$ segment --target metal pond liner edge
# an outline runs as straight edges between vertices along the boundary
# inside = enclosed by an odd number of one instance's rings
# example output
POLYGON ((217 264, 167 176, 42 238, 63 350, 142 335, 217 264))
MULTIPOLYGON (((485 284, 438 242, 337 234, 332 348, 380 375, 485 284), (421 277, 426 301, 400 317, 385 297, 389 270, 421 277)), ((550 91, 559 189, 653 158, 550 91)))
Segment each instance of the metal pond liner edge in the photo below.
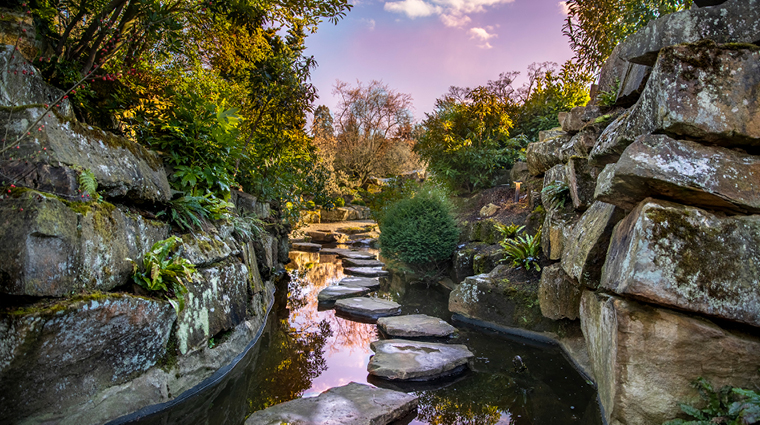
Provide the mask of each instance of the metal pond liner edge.
POLYGON ((166 402, 147 406, 132 413, 117 418, 106 423, 106 425, 118 425, 134 423, 161 413, 182 403, 206 390, 211 388, 220 383, 246 356, 259 340, 266 326, 275 302, 274 294, 277 292, 277 287, 273 285, 272 297, 267 308, 264 321, 255 336, 243 350, 227 364, 221 367, 209 377, 205 379, 193 387, 185 391, 175 398, 166 402))

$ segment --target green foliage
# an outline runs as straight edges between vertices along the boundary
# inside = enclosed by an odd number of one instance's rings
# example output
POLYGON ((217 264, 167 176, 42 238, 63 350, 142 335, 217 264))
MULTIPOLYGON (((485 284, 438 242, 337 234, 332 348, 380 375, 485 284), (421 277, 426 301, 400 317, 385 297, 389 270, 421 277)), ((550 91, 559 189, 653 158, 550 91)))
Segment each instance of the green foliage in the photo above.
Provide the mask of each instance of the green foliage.
POLYGON ((341 197, 337 197, 333 202, 336 208, 337 207, 345 207, 345 199, 341 197))
POLYGON ((619 90, 620 86, 620 81, 617 77, 613 84, 608 91, 604 91, 600 92, 597 96, 597 104, 601 107, 609 107, 614 105, 617 99, 617 94, 619 90))
POLYGON ((444 263, 449 260, 456 247, 458 239, 458 229, 455 223, 446 197, 438 190, 421 190, 412 197, 398 201, 389 207, 380 226, 380 243, 382 255, 386 258, 399 261, 409 266, 421 275, 430 278, 440 272, 444 263))
POLYGON ((101 199, 101 195, 97 191, 98 184, 94 174, 91 170, 87 169, 80 169, 78 179, 79 186, 79 190, 88 194, 94 201, 99 202, 101 199))
POLYGON ((703 378, 699 378, 692 384, 699 392, 701 398, 706 402, 706 406, 701 409, 685 404, 680 405, 682 411, 694 419, 690 420, 677 419, 668 421, 662 425, 710 425, 715 424, 738 425, 746 425, 760 423, 760 394, 753 391, 727 386, 715 390, 711 384, 703 378))
POLYGON ((304 208, 308 210, 312 210, 316 209, 316 205, 314 201, 308 201, 304 203, 304 208))
POLYGON ((265 231, 266 223, 254 215, 242 216, 229 215, 228 220, 233 226, 235 235, 236 234, 245 240, 252 240, 261 236, 265 231))
POLYGON ((191 281, 196 270, 194 265, 184 258, 178 257, 177 252, 178 245, 182 245, 182 240, 175 235, 154 244, 149 252, 145 254, 142 265, 131 259, 127 258, 133 265, 133 281, 138 285, 151 292, 157 292, 167 299, 178 314, 184 309, 185 295, 188 291, 182 278, 191 281))
POLYGON ((569 196, 569 187, 566 182, 557 180, 545 186, 542 190, 542 194, 547 194, 550 200, 551 207, 556 209, 560 209, 564 208, 566 202, 569 196))
POLYGON ((504 248, 507 258, 512 260, 513 266, 517 267, 521 266, 528 270, 533 266, 538 271, 542 271, 539 262, 541 251, 540 245, 541 235, 541 228, 534 236, 527 235, 518 236, 513 239, 506 238, 499 243, 504 248))
POLYGON ((204 219, 218 220, 231 218, 230 209, 235 208, 232 203, 216 197, 212 193, 208 193, 202 196, 197 196, 190 194, 186 194, 170 201, 168 209, 160 212, 157 216, 167 215, 170 221, 184 231, 191 231, 195 228, 200 227, 204 219))
POLYGON ((365 201, 367 206, 370 208, 373 219, 380 224, 382 223, 389 207, 403 199, 411 198, 421 186, 418 183, 409 179, 397 178, 390 178, 385 186, 383 186, 381 191, 374 193, 367 191, 363 192, 362 197, 365 201))
POLYGON ((505 225, 500 223, 495 223, 495 227, 501 234, 503 239, 513 239, 521 232, 525 230, 525 226, 517 225, 513 223, 509 225, 505 225))
POLYGON ((361 199, 356 199, 352 201, 352 204, 362 206, 366 206, 366 203, 361 199))
POLYGON ((618 1, 596 0, 569 0, 564 3, 568 13, 562 32, 570 39, 570 46, 574 51, 577 62, 590 71, 594 72, 600 69, 615 47, 629 35, 634 33, 645 26, 650 21, 666 14, 686 9, 691 6, 691 0, 622 0, 618 1))

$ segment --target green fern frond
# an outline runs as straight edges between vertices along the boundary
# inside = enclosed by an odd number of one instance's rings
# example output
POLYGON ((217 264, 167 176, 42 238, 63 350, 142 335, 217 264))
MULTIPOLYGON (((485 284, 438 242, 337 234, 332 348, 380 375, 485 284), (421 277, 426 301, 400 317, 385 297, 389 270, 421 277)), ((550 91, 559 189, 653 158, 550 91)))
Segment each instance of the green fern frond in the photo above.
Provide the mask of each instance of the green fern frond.
POLYGON ((88 169, 80 169, 79 172, 78 181, 80 190, 90 195, 93 200, 98 201, 100 200, 100 196, 97 191, 98 184, 95 176, 93 172, 88 169))

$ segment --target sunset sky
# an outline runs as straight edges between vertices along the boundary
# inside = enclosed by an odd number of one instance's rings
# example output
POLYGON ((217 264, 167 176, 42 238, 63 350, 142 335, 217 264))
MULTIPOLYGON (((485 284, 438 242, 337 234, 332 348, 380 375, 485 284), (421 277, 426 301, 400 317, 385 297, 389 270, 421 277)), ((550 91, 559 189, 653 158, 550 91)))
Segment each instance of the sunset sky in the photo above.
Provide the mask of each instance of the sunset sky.
POLYGON ((507 71, 520 71, 523 76, 527 66, 534 62, 554 61, 560 64, 573 56, 561 31, 565 16, 561 3, 556 0, 358 0, 347 16, 336 25, 324 22, 318 32, 308 37, 306 55, 313 55, 319 64, 311 77, 321 96, 315 104, 326 104, 332 111, 337 102, 330 93, 337 78, 355 84, 357 79, 365 83, 373 79, 381 80, 397 91, 411 94, 414 99, 416 119, 420 119, 433 108, 434 100, 446 92, 451 85, 472 87, 498 77, 499 73, 507 71))

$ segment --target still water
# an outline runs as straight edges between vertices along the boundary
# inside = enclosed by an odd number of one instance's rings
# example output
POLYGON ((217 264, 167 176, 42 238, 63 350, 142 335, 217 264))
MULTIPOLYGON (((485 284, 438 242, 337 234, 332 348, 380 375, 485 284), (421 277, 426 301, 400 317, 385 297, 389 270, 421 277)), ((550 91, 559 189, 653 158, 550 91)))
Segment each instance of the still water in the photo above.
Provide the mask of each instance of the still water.
MULTIPOLYGON (((371 354, 369 343, 379 338, 375 325, 355 322, 336 316, 333 310, 320 311, 317 300, 318 291, 344 278, 342 263, 336 256, 316 253, 291 252, 289 268, 292 277, 287 287, 279 288, 269 321, 258 343, 232 371, 217 383, 168 409, 128 423, 153 424, 241 424, 251 412, 299 397, 315 396, 332 387, 344 385, 352 381, 416 393, 420 401, 416 416, 405 418, 402 424, 459 425, 562 425, 569 424, 602 425, 595 389, 580 376, 556 348, 454 323, 460 332, 451 342, 465 344, 476 356, 474 370, 456 378, 432 384, 399 385, 367 377, 366 368, 371 354), (511 361, 518 354, 528 369, 518 374, 511 361)), ((404 314, 422 313, 452 321, 447 308, 448 292, 443 288, 409 284, 397 275, 383 280, 381 291, 376 295, 400 303, 404 314)))

